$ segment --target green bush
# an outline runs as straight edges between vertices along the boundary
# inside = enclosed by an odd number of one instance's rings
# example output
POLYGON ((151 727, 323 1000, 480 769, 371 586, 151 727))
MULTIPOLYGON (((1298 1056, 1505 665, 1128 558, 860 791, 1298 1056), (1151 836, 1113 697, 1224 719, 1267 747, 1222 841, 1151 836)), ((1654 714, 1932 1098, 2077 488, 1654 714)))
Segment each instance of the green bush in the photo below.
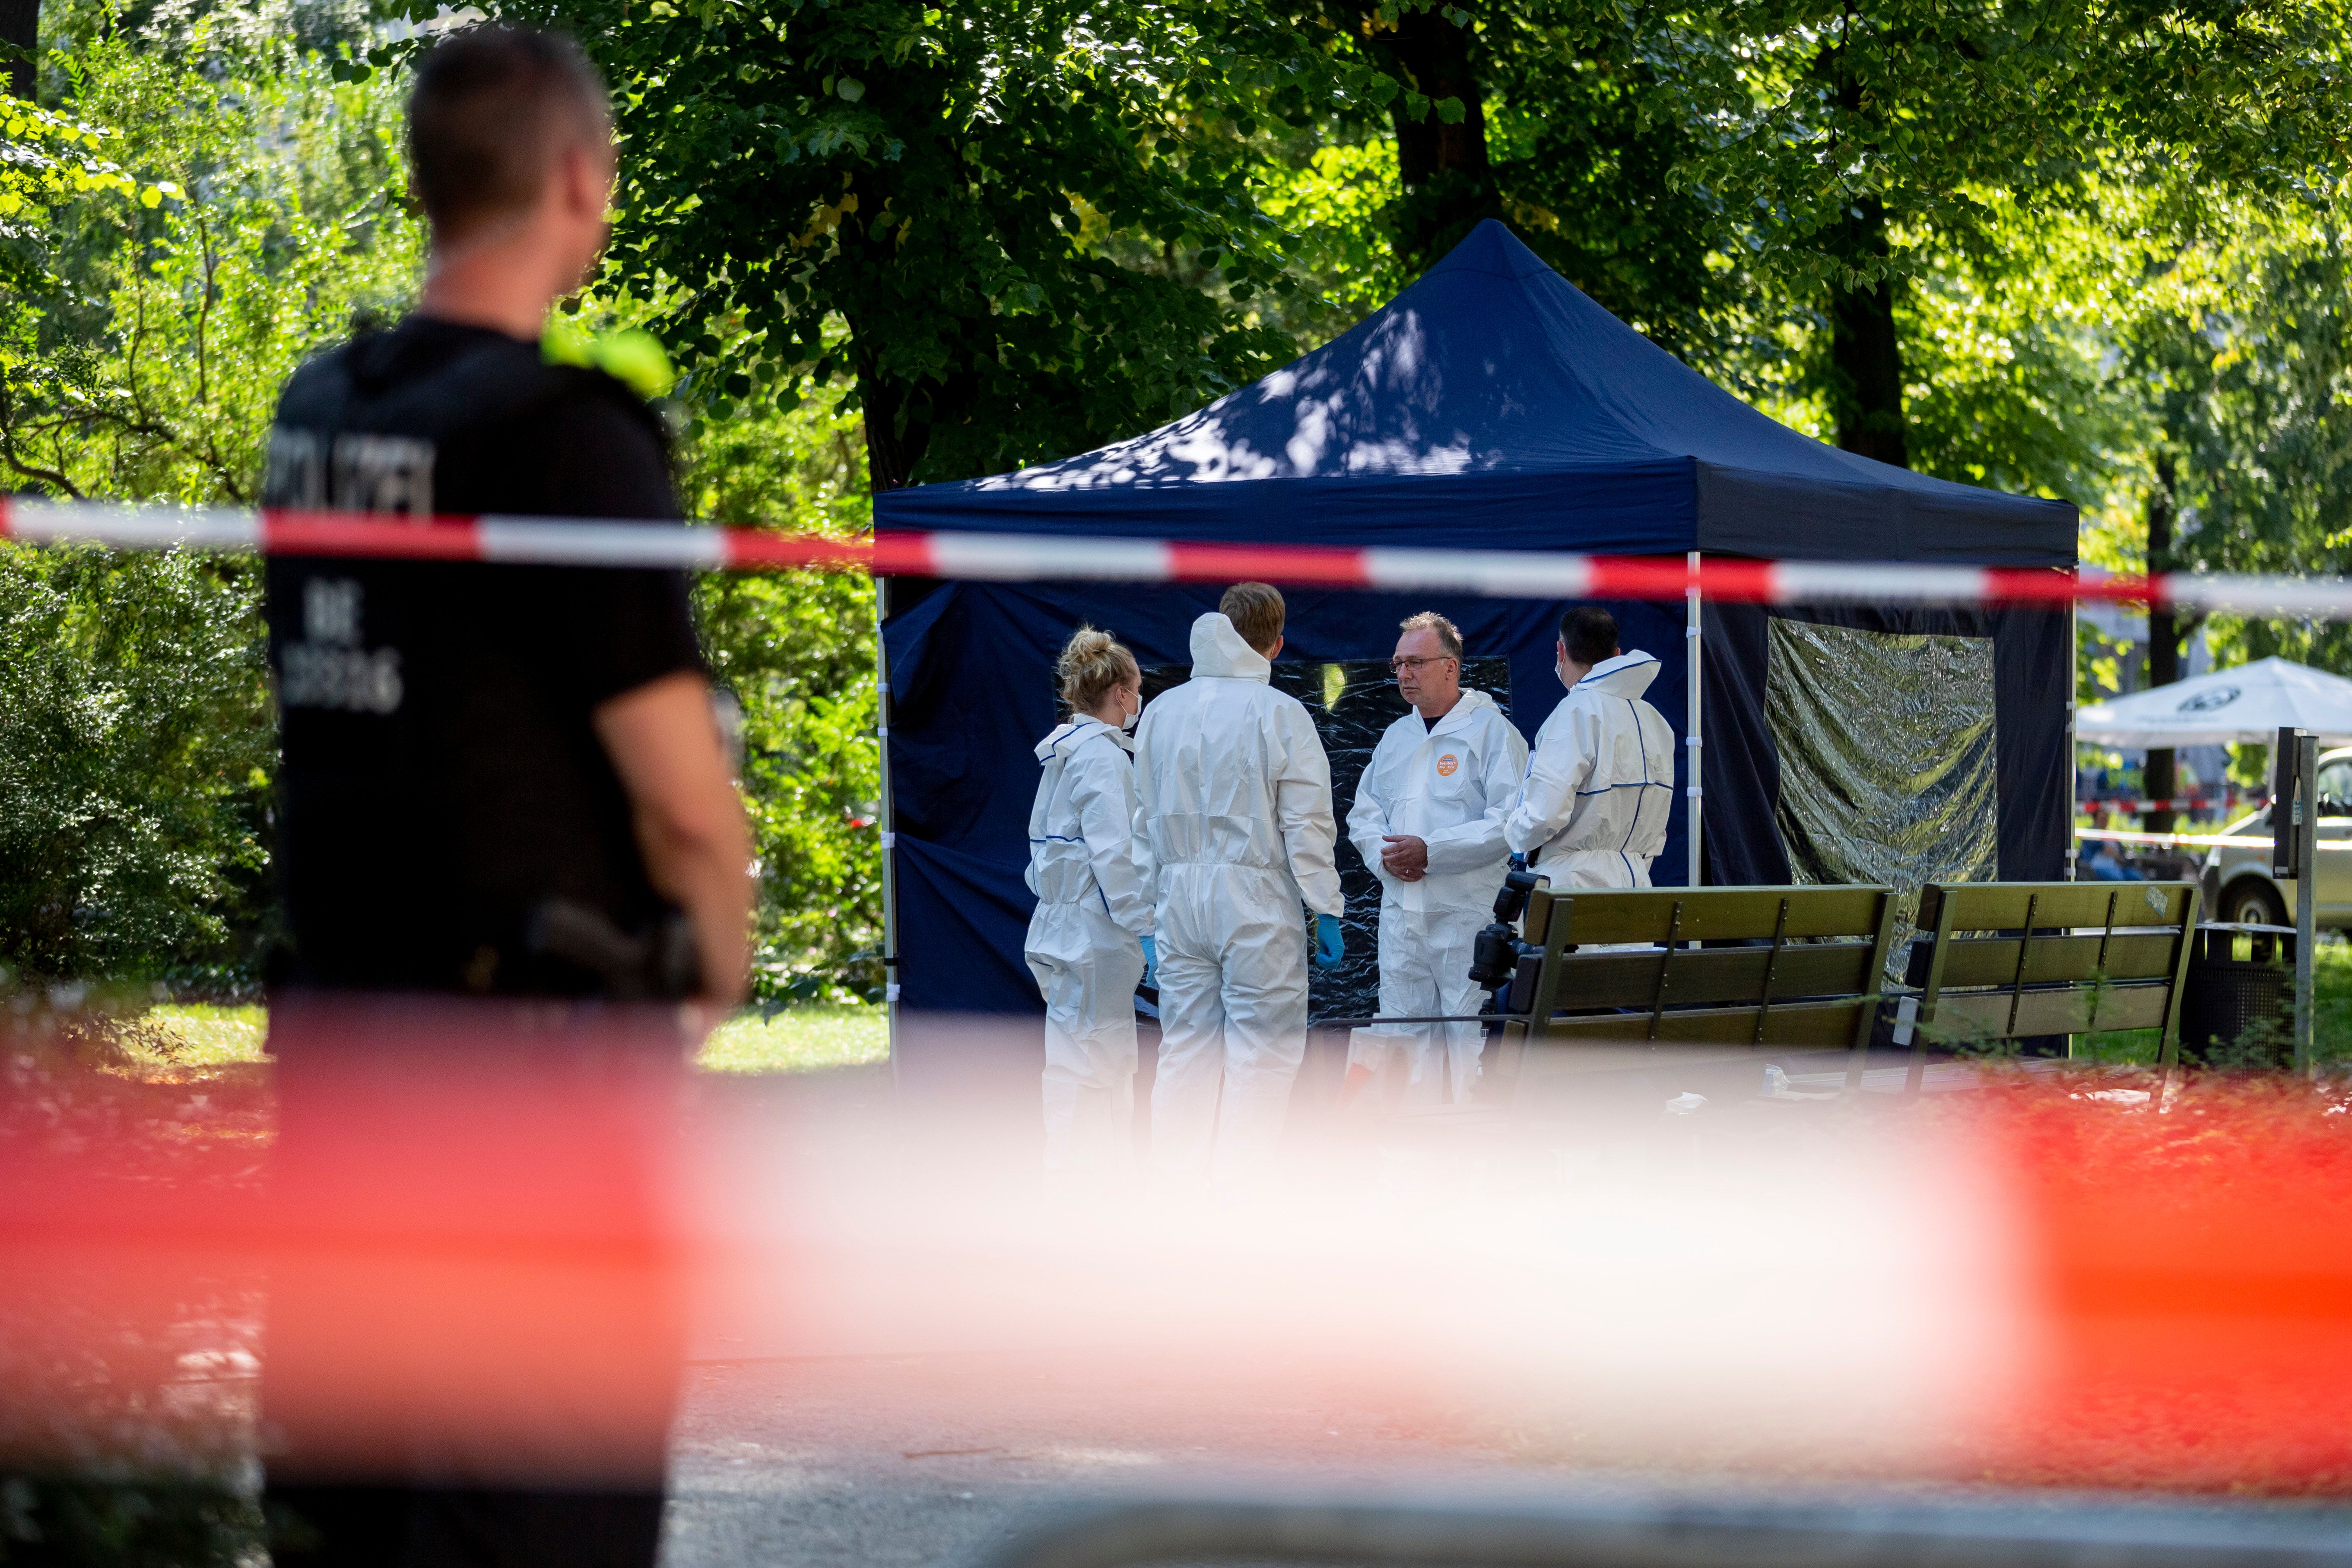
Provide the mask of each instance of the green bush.
POLYGON ((257 575, 252 566, 170 555, 110 555, 0 546, 0 963, 34 976, 155 976, 197 989, 235 988, 254 973, 255 946, 268 927, 267 801, 277 751, 257 616, 257 575))

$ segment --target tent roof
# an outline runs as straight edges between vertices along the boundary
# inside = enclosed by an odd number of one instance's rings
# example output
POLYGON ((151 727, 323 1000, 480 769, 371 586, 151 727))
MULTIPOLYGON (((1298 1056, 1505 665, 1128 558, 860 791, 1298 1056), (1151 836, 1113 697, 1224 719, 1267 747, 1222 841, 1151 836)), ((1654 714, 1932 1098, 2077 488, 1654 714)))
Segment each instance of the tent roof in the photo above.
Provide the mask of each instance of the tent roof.
POLYGON ((2075 559, 2075 508, 1930 479, 1831 447, 1770 420, 1656 347, 1558 276, 1498 222, 1488 220, 1401 296, 1338 339, 1253 384, 1148 434, 1069 459, 988 479, 893 491, 877 498, 877 524, 887 529, 1003 530, 1325 542, 1407 542, 1631 552, 1706 549, 1783 559, 1929 559, 2015 565, 2070 565, 2075 559))
POLYGON ((2084 707, 2077 713, 2076 736, 2091 743, 2131 747, 2175 747, 2204 744, 2271 742, 2282 726, 2306 729, 2328 740, 2352 739, 2352 680, 2273 657, 2084 707))

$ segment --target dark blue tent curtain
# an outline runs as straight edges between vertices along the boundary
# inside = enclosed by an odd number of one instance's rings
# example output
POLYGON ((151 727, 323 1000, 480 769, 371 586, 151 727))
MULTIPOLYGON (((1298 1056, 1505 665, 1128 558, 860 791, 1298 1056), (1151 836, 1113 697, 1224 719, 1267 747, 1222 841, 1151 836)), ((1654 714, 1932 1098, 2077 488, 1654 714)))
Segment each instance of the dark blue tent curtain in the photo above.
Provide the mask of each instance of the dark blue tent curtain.
MULTIPOLYGON (((1282 372, 1137 440, 1018 475, 889 492, 876 500, 879 529, 1678 555, 1692 549, 1762 557, 2072 565, 2074 509, 1936 480, 1839 452, 1776 425, 1651 345, 1555 275, 1497 224, 1488 223, 1390 306, 1282 372)), ((1024 964, 1026 819, 1038 774, 1032 746, 1055 723, 1051 663, 1078 624, 1111 629, 1149 666, 1189 663, 1189 625, 1216 603, 1220 586, 899 582, 886 591, 902 1007, 919 1012, 1036 1013, 1041 1005, 1024 964)), ((2068 617, 2042 611, 1969 611, 1885 617, 1884 629, 1990 635, 1995 646, 2001 875, 2062 875, 2072 779, 2064 752, 2068 617)), ((1763 714, 1767 614, 1760 606, 1708 608, 1705 770, 1708 880, 1771 882, 1788 876, 1773 821, 1780 771, 1763 714)), ((1513 716, 1531 738, 1559 696, 1551 647, 1562 603, 1304 590, 1289 593, 1286 661, 1385 659, 1404 615, 1434 608, 1455 620, 1473 656, 1509 659, 1513 716)), ((1623 641, 1663 662, 1649 699, 1680 732, 1686 710, 1682 605, 1616 603, 1623 641)), ((1663 885, 1684 879, 1685 800, 1679 778, 1668 843, 1653 873, 1663 885)), ((1864 612, 1822 611, 1838 624, 1879 626, 1864 612)))

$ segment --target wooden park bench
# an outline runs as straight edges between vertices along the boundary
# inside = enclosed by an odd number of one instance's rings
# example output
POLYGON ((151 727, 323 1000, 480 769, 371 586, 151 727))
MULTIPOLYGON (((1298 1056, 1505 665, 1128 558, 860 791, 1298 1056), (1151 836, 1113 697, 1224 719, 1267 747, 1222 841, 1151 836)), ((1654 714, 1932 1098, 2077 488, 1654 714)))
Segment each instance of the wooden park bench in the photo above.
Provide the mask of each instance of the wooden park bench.
POLYGON ((2161 1029, 2160 1062, 2168 1070, 2177 1061, 2181 999, 2200 899, 2196 882, 2158 882, 1928 884, 1923 890, 1906 989, 1914 993, 1901 1003, 1893 1043, 1913 1047, 1906 1087, 1916 1091, 1930 1048, 1981 1047, 2005 1041, 2057 1035, 2144 1029, 2161 1029))
POLYGON ((1852 1080, 1856 1082, 1880 1011, 1896 901, 1884 886, 1825 886, 1586 890, 1536 889, 1528 897, 1522 938, 1539 951, 1522 958, 1502 1028, 1495 1071, 1516 1087, 1575 1064, 1552 1047, 1581 1043, 1843 1050, 1853 1054, 1852 1080))

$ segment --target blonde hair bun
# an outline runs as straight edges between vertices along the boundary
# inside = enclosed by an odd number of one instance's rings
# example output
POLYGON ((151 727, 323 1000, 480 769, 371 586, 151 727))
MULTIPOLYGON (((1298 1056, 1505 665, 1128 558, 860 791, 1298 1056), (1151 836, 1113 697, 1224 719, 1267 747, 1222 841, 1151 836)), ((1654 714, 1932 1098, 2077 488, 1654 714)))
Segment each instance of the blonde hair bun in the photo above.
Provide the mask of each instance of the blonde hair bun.
POLYGON ((1072 713, 1091 712, 1118 686, 1140 681, 1139 668, 1132 654, 1108 632, 1082 625, 1069 639, 1056 660, 1055 668, 1061 699, 1072 713))

